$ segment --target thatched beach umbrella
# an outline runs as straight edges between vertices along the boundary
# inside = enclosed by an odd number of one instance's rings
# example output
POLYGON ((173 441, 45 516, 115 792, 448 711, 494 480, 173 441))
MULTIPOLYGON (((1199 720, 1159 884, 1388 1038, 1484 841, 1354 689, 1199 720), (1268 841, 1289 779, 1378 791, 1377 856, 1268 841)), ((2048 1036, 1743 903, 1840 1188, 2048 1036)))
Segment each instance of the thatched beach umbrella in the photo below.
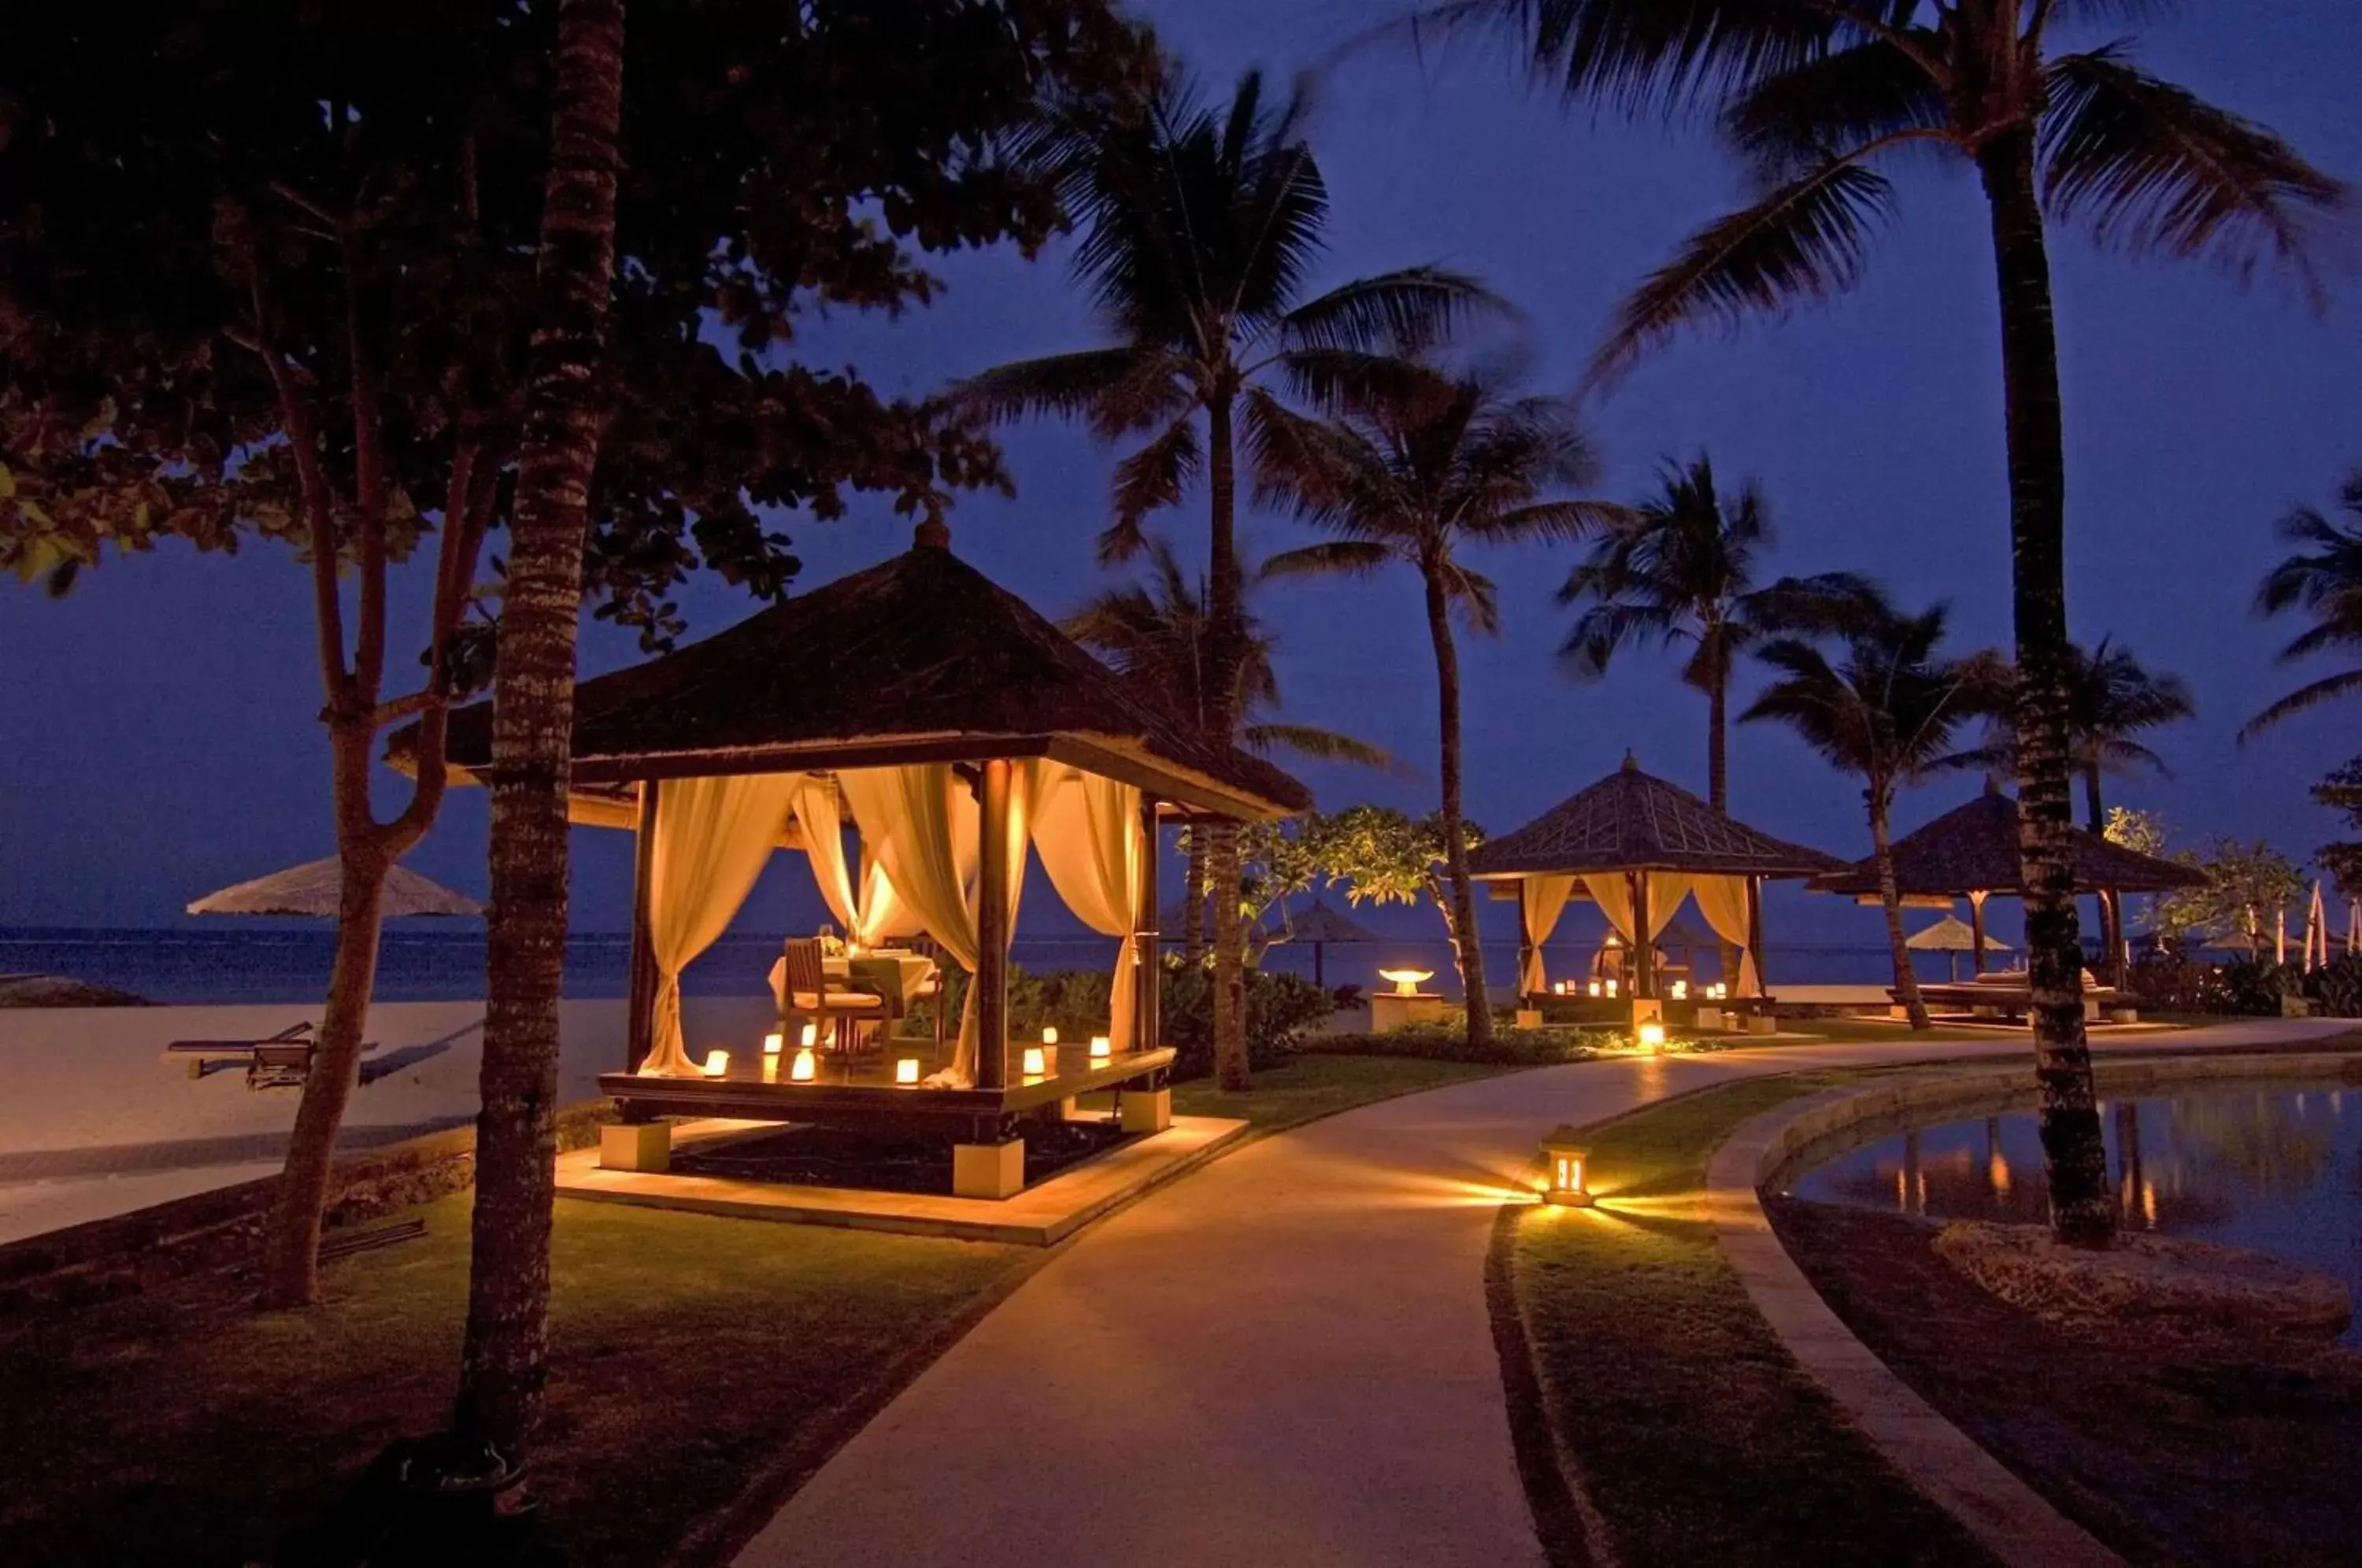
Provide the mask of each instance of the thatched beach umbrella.
POLYGON ((1379 940, 1374 933, 1316 899, 1311 907, 1300 914, 1286 915, 1283 939, 1309 944, 1312 948, 1315 983, 1325 988, 1325 946, 1330 943, 1355 944, 1372 944, 1379 940))
MULTIPOLYGON (((334 918, 340 912, 341 865, 333 856, 226 888, 190 902, 185 909, 192 915, 223 914, 334 918)), ((383 896, 382 918, 481 916, 486 911, 483 903, 398 866, 388 871, 383 896)))
MULTIPOLYGON (((1909 937, 1905 945, 1912 950, 1943 952, 1948 955, 1951 979, 1957 982, 1959 956, 1962 954, 1977 951, 1979 935, 1975 928, 1948 913, 1943 918, 1909 937)), ((1981 940, 1986 951, 2012 951, 2009 945, 1987 934, 1981 940)))

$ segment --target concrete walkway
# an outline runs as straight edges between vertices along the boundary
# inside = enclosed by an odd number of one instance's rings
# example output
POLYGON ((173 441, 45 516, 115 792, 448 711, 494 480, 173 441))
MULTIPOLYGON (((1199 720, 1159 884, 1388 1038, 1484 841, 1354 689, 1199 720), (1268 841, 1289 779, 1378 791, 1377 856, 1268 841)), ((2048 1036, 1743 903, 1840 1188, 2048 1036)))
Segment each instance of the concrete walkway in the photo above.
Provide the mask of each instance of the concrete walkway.
MULTIPOLYGON (((1540 1138, 1560 1122, 1591 1122, 1669 1096, 1768 1072, 2026 1053, 2020 1037, 1964 1043, 1884 1043, 1600 1062, 1509 1075, 1365 1107, 1254 1144, 1109 1220, 1046 1266, 926 1372, 810 1481, 736 1560, 750 1568, 786 1564, 1219 1565, 1532 1564, 1543 1562, 1515 1464, 1481 1275, 1502 1194, 1528 1179, 1540 1138)), ((2101 1048, 2150 1050, 2303 1040, 2347 1031, 2346 1022, 2272 1021, 2130 1039, 2101 1048)))

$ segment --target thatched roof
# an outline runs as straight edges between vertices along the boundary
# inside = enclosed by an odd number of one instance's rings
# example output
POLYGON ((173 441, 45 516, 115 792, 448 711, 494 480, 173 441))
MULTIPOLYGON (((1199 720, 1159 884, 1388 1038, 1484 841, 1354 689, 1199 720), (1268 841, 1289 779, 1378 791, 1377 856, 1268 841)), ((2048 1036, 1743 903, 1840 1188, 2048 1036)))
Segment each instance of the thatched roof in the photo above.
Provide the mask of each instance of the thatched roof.
POLYGON ((1672 783, 1644 773, 1628 755, 1622 767, 1526 826, 1485 844, 1468 857, 1472 875, 1490 879, 1544 875, 1656 870, 1709 875, 1802 878, 1839 867, 1838 858, 1759 833, 1672 783))
POLYGON ((1289 912, 1284 924, 1289 940, 1302 943, 1368 944, 1379 940, 1375 933, 1317 899, 1306 911, 1289 912))
MULTIPOLYGON (((771 607, 707 638, 635 667, 584 681, 577 690, 574 777, 591 788, 623 779, 1047 756, 1137 784, 1166 799, 1228 815, 1268 818, 1308 808, 1311 797, 1300 783, 1257 756, 1201 743, 1187 724, 1129 685, 1031 607, 953 555, 944 528, 922 525, 911 550, 771 607)), ((480 769, 490 761, 490 703, 479 703, 452 715, 449 758, 461 770, 480 769)), ((396 734, 390 750, 399 761, 414 737, 414 728, 396 734)))
MULTIPOLYGON (((341 862, 334 856, 223 889, 186 905, 187 913, 335 918, 339 913, 342 881, 341 862)), ((383 918, 480 916, 486 911, 482 903, 397 865, 387 871, 381 911, 383 918)))
MULTIPOLYGON (((1976 944, 1974 927, 1948 913, 1943 918, 1908 937, 1905 946, 1916 951, 1966 953, 1975 951, 1976 944)), ((1987 951, 2009 952, 2014 950, 1988 933, 1983 944, 1987 951)))
MULTIPOLYGON (((1962 895, 1974 890, 2013 896, 2022 892, 2016 801, 1996 790, 1991 790, 1894 842, 1893 848, 1898 890, 1905 896, 1962 895)), ((2203 875, 2189 867, 2136 852, 2081 829, 2070 830, 2076 886, 2081 890, 2153 893, 2205 884, 2203 875)), ((1866 859, 1831 875, 1813 878, 1811 889, 1867 897, 1879 891, 1873 861, 1866 859)))

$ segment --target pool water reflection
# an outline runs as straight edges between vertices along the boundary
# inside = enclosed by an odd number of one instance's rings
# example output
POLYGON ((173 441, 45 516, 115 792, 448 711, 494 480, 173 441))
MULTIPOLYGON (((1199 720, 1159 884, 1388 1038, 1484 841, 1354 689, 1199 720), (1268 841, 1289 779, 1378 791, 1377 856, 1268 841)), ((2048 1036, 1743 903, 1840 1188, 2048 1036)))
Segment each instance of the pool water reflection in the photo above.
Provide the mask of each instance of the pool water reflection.
MULTIPOLYGON (((2105 1102, 2103 1121, 2122 1220, 2128 1228, 2253 1249, 2342 1278, 2362 1301, 2362 1092, 2282 1085, 2105 1102)), ((1982 1219, 2036 1225, 2047 1219, 2046 1173, 2035 1115, 2031 1110, 1948 1123, 1884 1138, 1820 1165, 1792 1184, 1796 1197, 1937 1219, 1982 1219)), ((2348 1330, 2345 1342, 2362 1344, 2362 1323, 2348 1330)))

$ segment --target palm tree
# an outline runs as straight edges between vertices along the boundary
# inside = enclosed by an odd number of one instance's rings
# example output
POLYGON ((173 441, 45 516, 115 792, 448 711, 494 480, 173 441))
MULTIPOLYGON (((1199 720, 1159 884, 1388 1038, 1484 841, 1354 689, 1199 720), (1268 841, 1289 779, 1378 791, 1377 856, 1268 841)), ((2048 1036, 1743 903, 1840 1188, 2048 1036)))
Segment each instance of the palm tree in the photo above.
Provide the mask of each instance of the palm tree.
POLYGON ((1485 376, 1427 372, 1398 377, 1338 398, 1329 422, 1278 414, 1267 425, 1257 455, 1259 485, 1267 497, 1290 501, 1299 516, 1339 537, 1277 555, 1265 563, 1265 576, 1367 572, 1398 561, 1419 572, 1439 683, 1440 814, 1453 928, 1471 1043, 1490 1044, 1492 1020, 1462 829, 1461 685, 1452 617, 1478 634, 1496 634, 1499 624, 1494 584, 1461 560, 1462 546, 1577 537, 1617 514, 1604 503, 1551 497, 1548 491, 1590 481, 1595 468, 1569 401, 1512 395, 1485 376))
POLYGON ((557 20, 550 163, 546 181, 536 285, 543 322, 534 334, 504 605, 493 679, 487 1004, 482 1043, 469 1298, 454 1433, 518 1463, 537 1419, 546 1379, 561 990, 568 920, 568 788, 576 660, 590 491, 603 424, 599 386, 613 280, 624 26, 624 0, 561 0, 557 20))
POLYGON ((1708 457, 1701 456, 1686 466, 1664 464, 1659 493, 1599 529, 1586 558, 1573 569, 1557 595, 1562 606, 1589 602, 1560 651, 1565 668, 1579 679, 1597 679, 1607 674, 1617 652, 1636 646, 1688 646, 1682 680, 1709 699, 1707 754, 1710 802, 1720 811, 1728 807, 1727 745, 1728 687, 1740 655, 1769 634, 1803 629, 1812 619, 1806 609, 1815 601, 1848 602, 1866 586, 1861 579, 1842 572, 1756 587, 1757 558, 1775 539, 1760 486, 1749 479, 1727 504, 1708 457))
POLYGON ((1937 652, 1946 634, 1948 609, 1941 603, 1918 615, 1904 614, 1873 587, 1857 595, 1847 628, 1829 639, 1838 645, 1837 663, 1811 639, 1785 635, 1761 645, 1756 656, 1776 678, 1742 716, 1742 723, 1775 720, 1785 723, 1834 767, 1860 776, 1897 988, 1915 1031, 1931 1027, 1906 945, 1892 850, 1890 818, 1894 793, 1944 758, 1958 726, 1974 715, 1984 677, 1981 660, 1948 658, 1937 652))
MULTIPOLYGON (((2344 523, 2309 505, 2297 508, 2279 523, 2277 533, 2296 550, 2270 569, 2258 591, 2257 610, 2267 617, 2301 611, 2313 623, 2279 651, 2279 663, 2294 664, 2333 648, 2362 651, 2362 469, 2356 469, 2341 490, 2339 507, 2352 521, 2344 523)), ((2239 732, 2243 745, 2268 728, 2326 701, 2362 693, 2362 669, 2355 668, 2312 680, 2269 704, 2239 732)))
MULTIPOLYGON (((1192 579, 1164 540, 1152 537, 1145 546, 1151 565, 1146 580, 1103 590, 1066 620, 1065 629, 1142 689, 1201 730, 1207 727, 1210 599, 1203 576, 1192 579)), ((1259 718, 1282 705, 1272 657, 1277 639, 1242 605, 1245 656, 1239 668, 1240 742, 1259 754, 1283 749, 1308 758, 1392 769, 1397 765, 1384 749, 1330 730, 1259 718)), ((1188 834, 1185 902, 1185 956, 1194 963, 1205 951, 1204 918, 1208 884, 1205 833, 1188 834)))
MULTIPOLYGON (((1100 348, 1001 366, 963 384, 968 404, 1002 420, 1041 414, 1082 420, 1104 441, 1147 437, 1116 469, 1112 524, 1098 541, 1103 561, 1121 561, 1142 548, 1143 519, 1203 480, 1209 507, 1209 739, 1226 745, 1238 738, 1238 671, 1244 660, 1243 575, 1236 537, 1237 442, 1242 425, 1251 441, 1280 406, 1273 383, 1301 396, 1331 389, 1372 371, 1374 351, 1439 338, 1492 301, 1472 279, 1420 266, 1359 280, 1306 300, 1304 275, 1320 250, 1329 194, 1303 132, 1308 105, 1300 89, 1273 108, 1259 73, 1248 72, 1223 110, 1206 105, 1175 76, 1138 105, 1078 106, 1045 135, 1043 152, 1065 168, 1063 199, 1082 231, 1074 266, 1117 341, 1100 348)), ((1239 915, 1227 898, 1215 904, 1214 1053, 1220 1084, 1234 1090, 1248 1087, 1239 915)), ((1215 886, 1234 886, 1241 868, 1234 826, 1209 829, 1209 875, 1215 886)))
POLYGON ((1602 382, 1680 330, 1827 299, 1860 280, 1872 234, 1893 215, 1893 186, 1878 166, 1928 154, 1953 154, 1976 169, 1988 204, 1999 297, 2012 522, 2023 868, 2036 1051, 2056 1233, 2072 1243, 2105 1245, 2114 1226, 2080 999, 2081 956, 2068 845, 2072 819, 2065 690, 2065 444, 2047 226, 2051 218, 2084 226, 2101 245, 2143 254, 2220 260, 2243 278, 2268 256, 2291 265, 2317 303, 2323 291, 2309 257, 2306 220, 2344 205, 2347 191, 2268 130, 2139 69, 2124 41, 2072 51, 2057 47, 2060 28, 2147 10, 2124 0, 1440 0, 1421 21, 1504 32, 1567 93, 1631 111, 1716 107, 1726 140, 1750 163, 1758 189, 1752 204, 1704 227, 1628 298, 1593 369, 1602 382))
MULTIPOLYGON (((2070 762, 2084 785, 2088 831, 2105 837, 2107 819, 2103 776, 2144 770, 2169 778, 2164 759, 2136 737, 2150 730, 2194 716, 2194 701, 2186 683, 2173 674, 2152 672, 2128 649, 2105 637, 2091 651, 2070 643, 2065 663, 2070 762)), ((1982 745, 1941 760, 1937 766, 1979 769, 1994 776, 2015 772, 2014 701, 2004 671, 1982 745)), ((2102 943, 2111 968, 2120 968, 2124 943, 2113 900, 2101 899, 2102 943)))

